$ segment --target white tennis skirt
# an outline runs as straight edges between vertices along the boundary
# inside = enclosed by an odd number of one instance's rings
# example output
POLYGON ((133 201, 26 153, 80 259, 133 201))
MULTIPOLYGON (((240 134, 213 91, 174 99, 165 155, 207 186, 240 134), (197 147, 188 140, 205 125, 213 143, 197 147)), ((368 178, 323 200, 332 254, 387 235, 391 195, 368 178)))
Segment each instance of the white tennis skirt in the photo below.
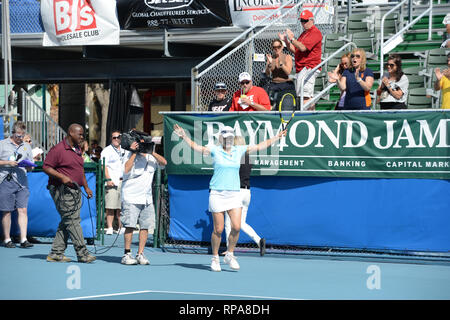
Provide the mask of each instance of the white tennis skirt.
POLYGON ((236 191, 229 191, 211 190, 209 197, 209 212, 223 212, 231 209, 238 208, 242 207, 242 196, 240 190, 236 191))

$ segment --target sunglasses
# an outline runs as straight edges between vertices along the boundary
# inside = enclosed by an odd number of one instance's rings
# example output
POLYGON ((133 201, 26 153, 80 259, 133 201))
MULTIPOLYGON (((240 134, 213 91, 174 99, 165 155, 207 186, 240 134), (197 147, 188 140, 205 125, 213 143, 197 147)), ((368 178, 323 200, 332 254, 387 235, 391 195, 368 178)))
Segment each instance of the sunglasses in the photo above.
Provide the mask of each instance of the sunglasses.
POLYGON ((392 68, 396 65, 394 64, 392 64, 386 63, 386 67, 388 67, 392 68))
POLYGON ((244 81, 240 82, 241 85, 245 85, 250 83, 250 81, 244 81))
POLYGON ((18 134, 14 134, 16 138, 20 139, 24 138, 25 134, 20 135, 18 134))
POLYGON ((115 139, 120 140, 121 139, 121 135, 117 136, 113 136, 112 139, 114 140, 115 139))
POLYGON ((271 48, 275 49, 279 49, 282 48, 281 44, 280 46, 274 46, 271 48))
POLYGON ((307 23, 309 20, 310 19, 300 19, 301 23, 307 23))
POLYGON ((25 140, 25 142, 29 143, 30 145, 32 141, 33 140, 25 140))
POLYGON ((354 57, 358 58, 360 58, 362 57, 358 54, 351 54, 351 58, 356 58, 354 57))

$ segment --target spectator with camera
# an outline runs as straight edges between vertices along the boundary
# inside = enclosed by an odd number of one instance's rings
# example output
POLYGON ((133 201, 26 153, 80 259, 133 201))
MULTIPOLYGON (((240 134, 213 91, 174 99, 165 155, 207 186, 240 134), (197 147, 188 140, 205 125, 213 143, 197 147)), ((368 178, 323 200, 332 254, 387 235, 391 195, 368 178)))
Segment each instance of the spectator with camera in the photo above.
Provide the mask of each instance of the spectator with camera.
MULTIPOLYGON (((152 228, 152 215, 154 218, 155 212, 153 202, 152 184, 154 174, 158 167, 166 166, 167 162, 165 158, 154 151, 154 144, 146 142, 152 137, 147 136, 143 136, 133 134, 139 138, 139 142, 133 141, 127 146, 124 157, 124 167, 122 187, 122 202, 121 223, 125 227, 124 240, 124 254, 120 263, 127 265, 132 265, 139 264, 148 265, 149 261, 144 254, 144 250, 148 236, 148 230, 152 228), (138 223, 140 228, 139 233, 139 243, 137 255, 134 258, 131 253, 131 246, 133 233, 138 223)), ((130 134, 124 134, 128 141, 121 145, 124 149, 130 140, 130 134)))
POLYGON ((32 170, 32 166, 21 163, 22 160, 29 160, 28 164, 32 164, 33 157, 30 144, 24 142, 26 127, 23 122, 19 121, 13 125, 12 134, 10 137, 0 141, 0 211, 2 211, 2 224, 4 240, 4 246, 8 248, 15 248, 16 246, 12 241, 10 236, 11 222, 11 212, 17 209, 18 215, 18 223, 20 231, 20 248, 28 248, 33 246, 27 239, 27 228, 28 222, 27 209, 29 194, 27 172, 32 170))

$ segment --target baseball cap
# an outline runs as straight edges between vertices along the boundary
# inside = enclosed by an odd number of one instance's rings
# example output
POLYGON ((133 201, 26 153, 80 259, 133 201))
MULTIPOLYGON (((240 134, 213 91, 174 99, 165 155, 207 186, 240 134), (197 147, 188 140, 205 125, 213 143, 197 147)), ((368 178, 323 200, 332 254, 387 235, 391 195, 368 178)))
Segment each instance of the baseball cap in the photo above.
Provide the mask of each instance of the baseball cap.
POLYGON ((227 90, 227 85, 225 83, 221 82, 217 83, 216 83, 214 87, 214 90, 227 90))
POLYGON ((220 132, 220 135, 224 138, 230 137, 234 137, 234 130, 233 128, 229 126, 225 126, 225 128, 224 126, 220 132))
POLYGON ((312 12, 308 10, 303 10, 300 15, 300 19, 305 19, 305 20, 307 19, 314 18, 314 16, 312 12))
POLYGON ((251 81, 252 80, 251 75, 247 72, 242 72, 239 76, 239 82, 241 82, 245 80, 251 81))

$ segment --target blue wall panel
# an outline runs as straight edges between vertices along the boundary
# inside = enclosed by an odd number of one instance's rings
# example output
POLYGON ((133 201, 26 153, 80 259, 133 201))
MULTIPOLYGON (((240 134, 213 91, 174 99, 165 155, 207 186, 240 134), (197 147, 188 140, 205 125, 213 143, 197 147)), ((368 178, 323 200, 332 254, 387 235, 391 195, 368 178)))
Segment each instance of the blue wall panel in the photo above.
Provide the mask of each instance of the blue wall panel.
MULTIPOLYGON (((450 180, 402 179, 355 179, 337 178, 256 176, 251 179, 252 189, 252 199, 247 217, 247 221, 261 237, 265 237, 268 243, 284 245, 299 245, 325 247, 340 247, 370 249, 449 252, 450 248, 450 180)), ((212 226, 212 220, 208 211, 208 187, 210 176, 192 176, 170 175, 169 180, 170 206, 171 221, 170 236, 177 240, 210 241, 212 226)), ((252 241, 242 232, 240 242, 252 241)))
MULTIPOLYGON (((54 237, 60 221, 60 216, 56 209, 53 201, 47 188, 48 176, 43 172, 30 172, 28 176, 30 195, 28 206, 28 235, 47 237, 54 237)), ((83 202, 80 214, 81 218, 81 226, 83 230, 83 237, 88 238, 96 237, 97 214, 96 209, 95 195, 96 189, 96 177, 94 172, 86 172, 86 177, 89 187, 93 192, 93 197, 88 200, 83 196, 82 199, 83 202)), ((14 212, 12 218, 11 235, 19 235, 19 230, 17 223, 17 212, 14 212)), ((83 187, 82 192, 85 193, 83 187)))

